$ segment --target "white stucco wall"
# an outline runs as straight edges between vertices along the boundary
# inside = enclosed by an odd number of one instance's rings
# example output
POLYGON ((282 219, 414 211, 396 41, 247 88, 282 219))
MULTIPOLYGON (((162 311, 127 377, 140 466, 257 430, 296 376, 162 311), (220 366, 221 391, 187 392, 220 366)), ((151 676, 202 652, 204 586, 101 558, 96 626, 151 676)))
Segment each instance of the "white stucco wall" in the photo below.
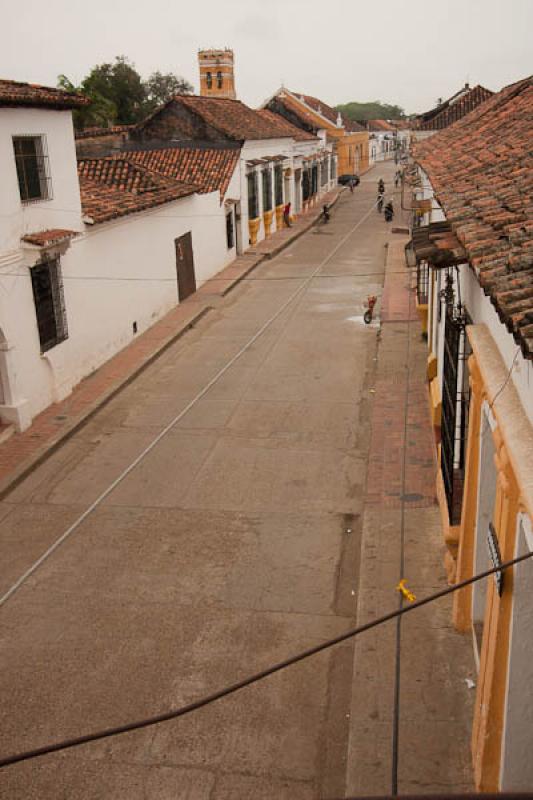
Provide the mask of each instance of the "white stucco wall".
MULTIPOLYGON (((296 211, 294 177, 294 169, 300 168, 302 157, 316 154, 320 146, 316 141, 302 142, 296 142, 291 138, 281 138, 283 139, 253 140, 245 142, 241 151, 241 186, 242 236, 244 250, 249 246, 247 172, 246 162, 275 155, 287 155, 287 160, 282 162, 284 170, 289 166, 292 171, 288 197, 284 180, 284 203, 290 201, 292 205, 292 211, 296 211)), ((263 212, 263 205, 261 175, 261 166, 256 168, 258 178, 259 216, 261 220, 258 233, 258 241, 265 239, 265 232, 262 218, 263 212)), ((321 187, 319 174, 319 193, 327 191, 336 184, 336 180, 329 180, 327 186, 321 187)), ((321 146, 321 152, 330 156, 332 151, 332 144, 321 146)), ((274 217, 271 232, 276 230, 274 217)), ((275 207, 274 188, 273 183, 273 208, 275 207)), ((272 163, 272 179, 274 165, 272 163)))
POLYGON ((16 403, 27 403, 31 418, 52 403, 65 397, 79 381, 115 354, 134 338, 133 322, 137 323, 137 336, 178 303, 174 240, 190 230, 192 237, 197 287, 219 271, 235 254, 226 247, 225 213, 218 192, 196 195, 163 205, 153 211, 127 216, 113 222, 85 228, 85 233, 73 242, 61 259, 66 313, 69 332, 68 339, 41 355, 30 275, 28 264, 37 261, 38 252, 26 253, 24 260, 0 270, 0 311, 1 327, 10 351, 10 385, 14 386, 16 403))
POLYGON ((20 239, 23 234, 54 228, 66 228, 81 231, 81 209, 76 165, 75 148, 71 112, 17 107, 13 108, 0 108, 0 261, 19 247, 20 239), (15 162, 12 137, 21 135, 44 136, 48 153, 52 195, 52 199, 33 201, 25 204, 21 202, 15 162))
MULTIPOLYGON (((455 296, 460 297, 475 325, 483 322, 487 325, 508 370, 514 364, 511 379, 518 393, 528 419, 533 423, 533 361, 525 359, 513 337, 502 323, 490 299, 481 288, 474 272, 467 263, 459 266, 460 282, 460 294, 457 289, 455 269, 453 274, 455 296)), ((433 198, 432 212, 424 217, 424 224, 441 221, 446 219, 442 209, 435 198, 432 186, 426 173, 419 167, 422 185, 417 194, 419 198, 433 198)), ((437 314, 433 314, 435 328, 434 333, 436 337, 434 351, 438 359, 439 384, 442 389, 442 382, 444 319, 444 306, 440 325, 436 320, 437 314)), ((441 289, 445 287, 444 271, 441 278, 441 289)))
POLYGON ((493 338, 506 367, 510 369, 514 359, 515 365, 511 375, 511 379, 517 391, 528 419, 533 425, 533 362, 524 358, 512 335, 501 322, 495 309, 490 299, 481 288, 473 271, 468 265, 462 265, 460 269, 461 281, 461 289, 465 304, 474 322, 486 324, 493 338))

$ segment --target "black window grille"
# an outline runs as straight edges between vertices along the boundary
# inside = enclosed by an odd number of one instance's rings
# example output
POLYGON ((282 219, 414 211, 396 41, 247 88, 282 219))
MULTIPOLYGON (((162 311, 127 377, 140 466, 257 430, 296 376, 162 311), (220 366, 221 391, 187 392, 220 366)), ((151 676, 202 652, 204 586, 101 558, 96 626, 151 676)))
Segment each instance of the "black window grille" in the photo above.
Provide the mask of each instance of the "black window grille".
POLYGON ((263 202, 263 212, 272 210, 272 173, 270 167, 268 167, 262 170, 262 180, 263 202))
POLYGON ((18 136, 13 138, 13 144, 20 195, 22 202, 51 199, 51 184, 48 157, 44 137, 40 136, 18 136))
POLYGON ((247 175, 248 203, 248 213, 249 219, 255 219, 259 216, 257 182, 257 176, 255 172, 252 172, 247 175))
POLYGON ((318 166, 314 164, 312 168, 311 179, 311 195, 317 194, 318 189, 318 166))
POLYGON ((311 186, 310 173, 308 169, 304 169, 302 176, 302 197, 304 202, 309 199, 311 191, 311 186))
POLYGON ((274 174, 275 192, 275 202, 276 206, 283 205, 283 169, 280 163, 275 166, 274 174))
POLYGON ((234 247, 234 230, 233 213, 233 209, 226 214, 226 230, 227 244, 227 248, 230 249, 234 247))
POLYGON ((68 338, 68 333, 62 275, 59 259, 46 261, 31 268, 31 277, 33 294, 36 312, 41 352, 45 352, 64 340, 68 338))
POLYGON ((211 89, 212 87, 212 73, 208 71, 206 74, 206 85, 208 89, 211 89))
POLYGON ((423 261, 417 264, 417 295, 418 303, 422 305, 428 304, 429 271, 429 267, 427 262, 423 261))
POLYGON ((223 80, 222 73, 223 72, 219 71, 217 73, 217 88, 220 89, 221 89, 223 85, 223 80))
POLYGON ((465 309, 460 305, 454 306, 450 274, 447 278, 446 316, 444 338, 443 382, 441 434, 441 466, 447 502, 450 524, 455 525, 460 524, 464 484, 470 393, 468 367, 468 360, 471 350, 465 328, 471 321, 465 309))

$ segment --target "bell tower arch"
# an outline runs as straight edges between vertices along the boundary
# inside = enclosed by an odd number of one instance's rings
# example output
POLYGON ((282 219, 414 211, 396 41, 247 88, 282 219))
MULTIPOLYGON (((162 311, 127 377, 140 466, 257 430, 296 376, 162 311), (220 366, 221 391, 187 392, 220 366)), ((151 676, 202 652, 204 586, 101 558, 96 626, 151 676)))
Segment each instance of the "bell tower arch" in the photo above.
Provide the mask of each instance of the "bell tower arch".
POLYGON ((234 72, 234 52, 230 49, 207 49, 198 51, 198 56, 200 79, 200 95, 206 97, 216 97, 236 99, 234 72))

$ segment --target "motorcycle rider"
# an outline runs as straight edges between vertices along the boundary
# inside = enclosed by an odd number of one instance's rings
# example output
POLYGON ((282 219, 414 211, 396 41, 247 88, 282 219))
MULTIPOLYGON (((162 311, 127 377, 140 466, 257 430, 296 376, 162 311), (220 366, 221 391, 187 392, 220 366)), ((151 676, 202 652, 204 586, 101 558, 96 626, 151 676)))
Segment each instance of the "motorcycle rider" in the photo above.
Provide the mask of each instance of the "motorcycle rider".
POLYGON ((390 222, 393 218, 394 214, 394 210, 392 198, 390 198, 387 203, 385 207, 384 212, 386 222, 390 222))

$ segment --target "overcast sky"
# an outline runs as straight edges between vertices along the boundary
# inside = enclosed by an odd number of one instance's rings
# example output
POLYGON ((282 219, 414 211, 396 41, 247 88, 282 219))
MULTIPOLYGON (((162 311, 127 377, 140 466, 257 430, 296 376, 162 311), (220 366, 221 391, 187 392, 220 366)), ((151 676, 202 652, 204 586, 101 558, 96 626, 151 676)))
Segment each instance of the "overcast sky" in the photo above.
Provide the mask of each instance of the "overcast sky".
POLYGON ((207 47, 232 47, 235 53, 238 98, 256 107, 282 84, 293 90, 314 95, 333 105, 352 100, 378 100, 400 104, 409 113, 431 109, 438 97, 449 97, 467 81, 495 90, 532 73, 533 0, 365 0, 191 0, 150 0, 140 3, 130 0, 26 0, 20 5, 12 0, 0 0, 0 77, 54 86, 59 73, 64 73, 77 84, 93 66, 122 54, 129 57, 144 78, 157 69, 185 76, 198 89, 197 49, 207 47))

